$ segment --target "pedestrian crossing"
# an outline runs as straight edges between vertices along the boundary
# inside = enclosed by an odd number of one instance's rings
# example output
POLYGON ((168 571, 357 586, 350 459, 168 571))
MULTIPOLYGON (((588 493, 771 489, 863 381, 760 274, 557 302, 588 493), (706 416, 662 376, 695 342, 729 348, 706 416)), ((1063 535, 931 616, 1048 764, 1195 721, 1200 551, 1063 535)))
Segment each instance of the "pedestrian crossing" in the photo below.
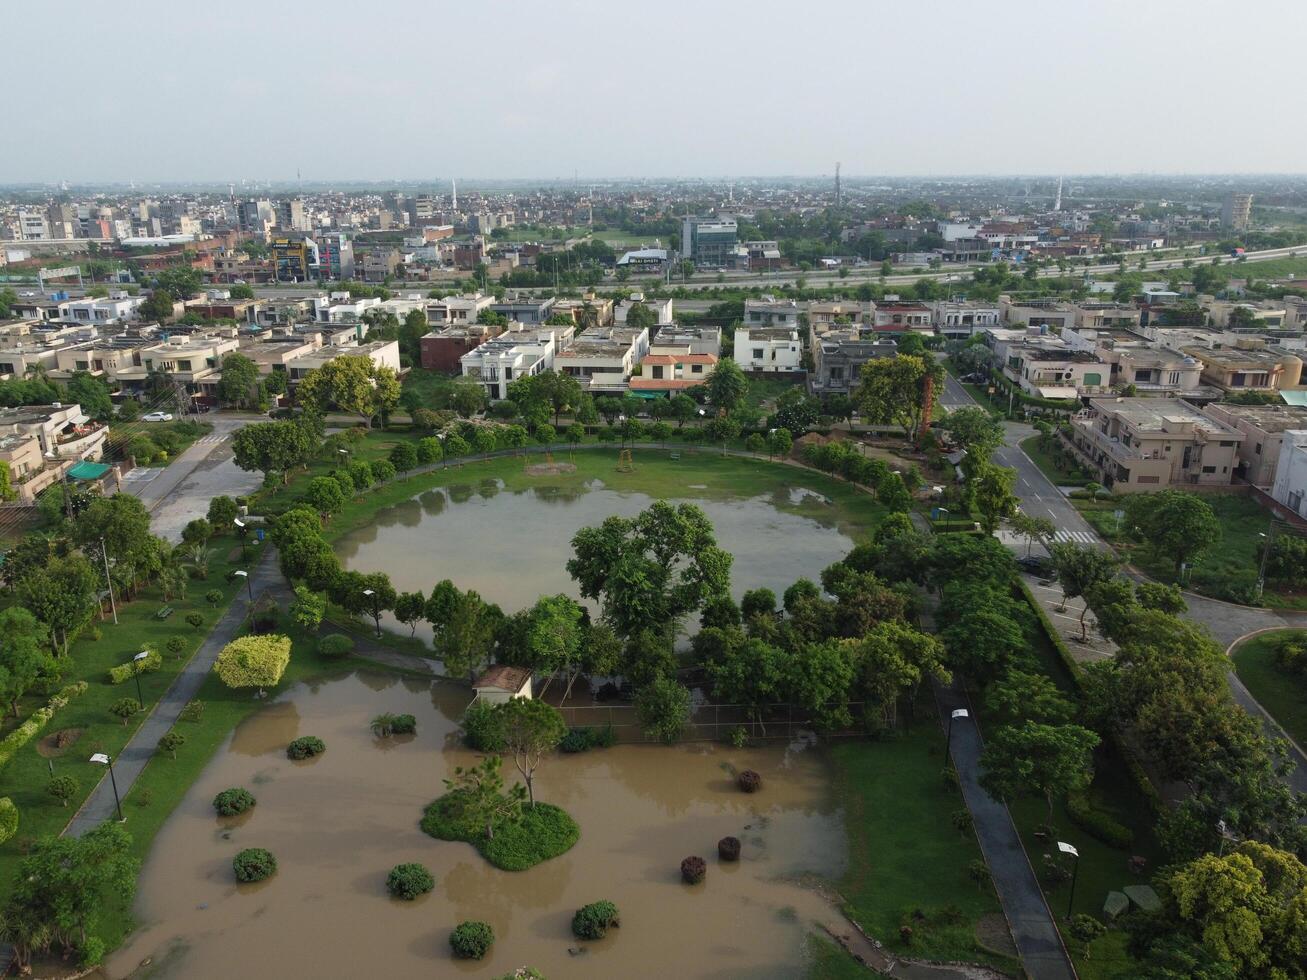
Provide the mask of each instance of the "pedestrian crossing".
POLYGON ((196 440, 196 444, 214 444, 221 443, 227 440, 229 434, 219 434, 215 433, 202 436, 196 440))
POLYGON ((1082 531, 1057 530, 1054 535, 1053 540, 1060 543, 1074 543, 1090 545, 1096 544, 1098 539, 1092 532, 1082 531))

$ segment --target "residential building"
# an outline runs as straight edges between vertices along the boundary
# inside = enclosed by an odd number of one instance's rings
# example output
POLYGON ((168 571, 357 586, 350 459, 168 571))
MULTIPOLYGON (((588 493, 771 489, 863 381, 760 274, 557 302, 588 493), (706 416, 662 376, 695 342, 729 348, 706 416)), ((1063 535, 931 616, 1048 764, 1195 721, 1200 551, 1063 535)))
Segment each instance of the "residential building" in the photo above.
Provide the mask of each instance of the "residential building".
POLYGON ((998 298, 1004 321, 1013 326, 1023 325, 1053 328, 1058 330, 1074 326, 1076 322, 1077 310, 1072 304, 1050 299, 1015 301, 1009 296, 1003 295, 998 298))
MULTIPOLYGON (((35 437, 44 460, 98 460, 102 457, 108 429, 104 424, 89 419, 78 404, 54 403, 50 405, 36 405, 0 409, 0 432, 35 437)), ((30 454, 23 456, 30 466, 30 454)))
POLYGON ((267 233, 276 225, 276 214, 272 204, 269 200, 247 200, 237 203, 237 222, 240 230, 251 233, 260 238, 266 238, 267 233))
POLYGON ((648 328, 612 327, 591 328, 575 336, 571 344, 555 352, 554 370, 575 377, 592 392, 612 392, 624 390, 636 366, 648 353, 650 345, 648 328))
POLYGON ((321 334, 313 333, 306 336, 290 339, 260 341, 243 345, 238 352, 254 361, 260 375, 265 377, 277 372, 285 373, 289 379, 291 362, 311 354, 323 346, 321 334))
POLYGON ((395 277, 401 263, 400 253, 397 249, 375 248, 364 254, 362 268, 364 280, 368 282, 384 282, 395 277))
POLYGON ((809 303, 806 310, 809 321, 810 335, 825 333, 828 329, 838 329, 844 326, 860 324, 869 319, 875 308, 873 303, 864 304, 854 301, 838 300, 834 301, 813 301, 809 303))
POLYGON ((687 348, 691 353, 702 354, 710 354, 716 357, 720 356, 722 328, 715 326, 687 326, 676 324, 670 324, 659 328, 656 336, 651 343, 651 352, 664 352, 662 348, 687 348))
POLYGON ((872 360, 896 356, 898 345, 894 340, 878 336, 873 332, 856 328, 830 330, 812 342, 813 370, 809 376, 809 386, 813 395, 823 398, 836 394, 848 394, 857 386, 863 365, 872 360))
POLYGON ((376 367, 386 367, 398 373, 401 369, 398 341, 392 340, 342 345, 322 346, 285 361, 291 382, 299 382, 308 373, 340 357, 365 357, 371 360, 376 367))
POLYGON ((1157 490, 1172 485, 1229 485, 1236 467, 1238 447, 1244 436, 1238 430, 1212 418, 1183 400, 1146 398, 1091 399, 1088 409, 1077 414, 1072 420, 1071 444, 1104 484, 1123 492, 1157 490))
POLYGON ((1140 311, 1136 306, 1112 303, 1080 303, 1075 306, 1074 326, 1078 329, 1134 329, 1140 325, 1140 311))
POLYGON ((701 268, 724 268, 732 264, 736 250, 738 230, 737 223, 733 218, 712 218, 695 216, 683 219, 681 255, 701 268))
POLYGON ((549 318, 555 302, 553 298, 532 299, 528 297, 520 299, 508 299, 490 304, 488 309, 505 317, 510 321, 515 321, 528 326, 542 326, 549 318))
POLYGON ((276 209, 276 223, 278 228, 286 231, 307 232, 310 228, 310 223, 306 214, 303 201, 299 199, 291 199, 278 202, 276 209))
POLYGON ((1287 430, 1282 435, 1282 443, 1271 494, 1274 499, 1300 517, 1307 517, 1307 448, 1307 430, 1287 430))
POLYGON ((439 328, 428 333, 420 339, 420 361, 422 369, 453 373, 460 372, 460 359, 465 355, 502 332, 502 327, 472 323, 458 323, 439 328))
POLYGON ((1196 358, 1163 348, 1140 345, 1102 350, 1102 357, 1113 365, 1112 383, 1123 386, 1132 385, 1138 397, 1180 397, 1197 404, 1220 398, 1221 390, 1201 382, 1202 364, 1196 358))
POLYGON ((185 311, 207 319, 233 319, 239 322, 252 323, 256 321, 255 310, 264 301, 255 299, 231 299, 225 291, 210 291, 209 295, 184 302, 185 311))
POLYGON ((1254 302, 1250 301, 1232 302, 1225 300, 1209 300, 1204 302, 1208 315, 1209 322, 1215 327, 1226 329, 1258 330, 1281 327, 1287 322, 1289 314, 1286 303, 1275 301, 1254 302), (1251 322, 1248 327, 1236 327, 1234 316, 1251 322))
MULTIPOLYGON (((315 319, 315 297, 302 297, 282 298, 278 297, 263 300, 256 309, 255 321, 258 326, 267 327, 292 324, 315 319)), ((324 304, 328 301, 326 295, 317 297, 317 301, 324 304)))
POLYGON ((44 241, 52 238, 48 221, 46 215, 40 212, 24 210, 18 210, 18 236, 21 241, 44 241))
POLYGON ((660 329, 673 324, 673 316, 674 302, 672 298, 660 299, 647 298, 642 293, 635 293, 628 299, 622 301, 615 306, 614 313, 614 324, 625 326, 628 312, 636 305, 641 305, 652 312, 655 317, 655 323, 660 329))
POLYGON ((553 314, 570 316, 579 328, 583 329, 594 326, 605 326, 614 324, 615 306, 613 299, 588 294, 580 299, 558 299, 553 308, 553 314))
POLYGON ((117 375, 119 382, 135 390, 142 388, 150 372, 163 373, 184 386, 191 395, 214 394, 220 375, 222 357, 227 353, 237 350, 240 343, 232 330, 230 336, 219 333, 174 335, 159 343, 141 349, 139 362, 119 369, 117 375))
POLYGON ((1182 352, 1202 362, 1202 380, 1225 392, 1256 391, 1273 391, 1279 388, 1279 381, 1284 368, 1284 356, 1265 349, 1220 346, 1216 348, 1194 346, 1184 348, 1182 352))
POLYGON ((629 388, 633 393, 647 397, 662 395, 670 396, 703 383, 715 368, 718 358, 714 354, 694 353, 688 346, 677 349, 662 347, 654 349, 641 360, 639 373, 629 378, 629 388))
POLYGON ((1041 337, 1007 345, 1002 368, 1004 375, 1015 382, 1030 395, 1043 398, 1062 399, 1106 392, 1110 389, 1112 365, 1095 352, 1074 349, 1057 339, 1041 337))
POLYGON ((748 241, 736 247, 735 267, 755 272, 773 271, 781 267, 783 260, 778 241, 769 240, 765 241, 748 241))
POLYGON ((125 292, 115 292, 106 298, 90 298, 61 301, 58 306, 60 318, 80 322, 107 324, 134 319, 138 316, 138 308, 146 301, 144 296, 130 296, 125 292))
POLYGON ((800 310, 794 300, 777 300, 771 296, 764 296, 758 299, 745 299, 743 322, 746 326, 780 327, 797 327, 800 310))
POLYGON ((540 373, 553 367, 556 350, 556 335, 553 328, 544 328, 531 331, 512 332, 487 341, 461 357, 460 365, 463 376, 474 378, 483 384, 490 400, 499 401, 508 398, 508 385, 515 379, 540 373))
POLYGON ((1241 432, 1243 436, 1238 452, 1239 461, 1237 475, 1256 486, 1270 488, 1274 483, 1285 437, 1290 432, 1307 430, 1307 407, 1280 404, 1264 405, 1242 405, 1226 403, 1212 403, 1202 410, 1210 417, 1241 432))
POLYGON ((344 233, 320 234, 315 240, 318 246, 318 264, 315 277, 321 280, 336 281, 352 279, 356 273, 356 265, 352 243, 344 233))
POLYGON ((1224 228, 1236 231, 1244 231, 1249 228, 1253 195, 1244 193, 1230 192, 1223 203, 1221 222, 1224 228))
POLYGON ((924 304, 889 301, 877 304, 871 316, 872 324, 877 332, 891 334, 905 334, 909 332, 928 334, 933 332, 931 309, 924 304))
POLYGON ((475 323, 478 319, 482 311, 488 310, 496 303, 493 296, 478 292, 470 295, 450 295, 438 300, 427 301, 426 312, 428 322, 438 327, 459 324, 465 325, 475 323))
POLYGON ((158 337, 153 336, 135 337, 124 336, 99 338, 57 351, 54 368, 50 372, 51 377, 66 378, 79 371, 85 371, 98 376, 104 377, 114 384, 119 384, 120 375, 142 365, 142 352, 158 344, 158 337))
POLYGON ((997 303, 970 302, 964 301, 939 301, 933 304, 933 324, 938 333, 949 339, 967 339, 987 327, 996 326, 1002 322, 1002 311, 997 303))
POLYGON ((800 371, 802 354, 800 337, 796 322, 794 327, 759 327, 744 325, 736 327, 734 338, 734 358, 743 371, 749 372, 770 373, 790 373, 800 371))
POLYGON ((34 435, 17 431, 0 432, 0 465, 6 466, 9 472, 9 481, 19 503, 33 504, 40 493, 61 479, 64 469, 69 464, 65 461, 47 461, 42 452, 39 439, 34 435))

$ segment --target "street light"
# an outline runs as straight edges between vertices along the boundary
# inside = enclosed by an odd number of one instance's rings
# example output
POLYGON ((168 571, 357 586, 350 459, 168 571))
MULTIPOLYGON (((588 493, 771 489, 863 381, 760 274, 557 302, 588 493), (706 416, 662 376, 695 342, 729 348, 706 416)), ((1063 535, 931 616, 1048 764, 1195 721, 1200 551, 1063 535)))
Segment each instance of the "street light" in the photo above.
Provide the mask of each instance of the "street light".
MULTIPOLYGON (((140 678, 140 667, 134 667, 133 673, 138 691, 138 701, 140 704, 143 711, 144 709, 144 702, 140 678)), ((133 656, 133 664, 139 664, 150 656, 148 651, 143 651, 133 656)))
POLYGON ((363 590, 363 595, 372 599, 374 621, 376 625, 376 630, 377 638, 381 639, 381 632, 379 622, 379 600, 375 591, 370 588, 363 590))
POLYGON ((948 730, 946 749, 946 765, 951 757, 951 741, 954 721, 958 719, 964 719, 969 718, 969 710, 960 708, 952 711, 950 716, 948 730))
POLYGON ((252 586, 248 572, 244 570, 236 570, 233 574, 238 577, 242 577, 246 580, 248 597, 251 602, 253 598, 252 593, 252 586))
POLYGON ((437 438, 440 439, 442 460, 442 470, 446 468, 447 464, 447 457, 445 451, 445 446, 444 446, 447 433, 442 432, 437 434, 437 438))
POLYGON ((96 764, 104 765, 108 767, 111 780, 119 822, 125 822, 125 818, 122 811, 120 799, 118 793, 111 757, 103 753, 96 753, 91 756, 89 761, 96 764))
POLYGON ((1058 840, 1057 847, 1061 853, 1068 854, 1075 858, 1068 902, 1067 918, 1071 918, 1076 882, 1078 874, 1078 869, 1079 857, 1078 850, 1072 845, 1058 840))
POLYGON ((1255 592, 1256 599, 1260 600, 1263 594, 1267 563, 1272 547, 1275 531, 1275 522, 1273 518, 1268 527, 1268 533, 1259 532, 1259 537, 1264 540, 1255 592))

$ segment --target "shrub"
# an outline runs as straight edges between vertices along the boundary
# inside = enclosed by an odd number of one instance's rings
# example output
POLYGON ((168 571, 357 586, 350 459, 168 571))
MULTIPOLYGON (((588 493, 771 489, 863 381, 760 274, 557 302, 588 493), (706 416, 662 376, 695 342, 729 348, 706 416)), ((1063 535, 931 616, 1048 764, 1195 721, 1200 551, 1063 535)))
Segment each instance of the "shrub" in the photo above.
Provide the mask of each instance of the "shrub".
POLYGON ((92 642, 98 642, 103 638, 103 634, 100 628, 96 626, 93 626, 85 632, 85 636, 92 642))
POLYGON ((211 606, 215 607, 222 602, 224 595, 222 591, 217 589, 213 589, 206 592, 204 598, 211 606))
POLYGON ((158 671, 162 666, 162 656, 154 651, 148 651, 148 656, 140 661, 132 661, 110 668, 109 673, 109 682, 114 685, 123 683, 138 674, 158 671))
POLYGON ((739 772, 737 779, 737 783, 740 789, 747 793, 754 793, 761 789, 761 777, 757 772, 749 769, 746 769, 739 772))
POLYGON ((106 949, 104 941, 95 936, 87 936, 82 942, 79 948, 79 966, 89 968, 96 966, 102 962, 106 949))
POLYGON ((162 736, 157 743, 160 750, 168 752, 175 760, 177 749, 181 747, 185 742, 185 735, 176 731, 169 731, 162 736))
POLYGON ((463 959, 482 959, 489 950, 494 940, 493 931, 487 923, 476 921, 465 921, 457 926, 450 935, 450 945, 455 957, 463 959))
POLYGON ((165 643, 166 649, 175 657, 181 653, 185 646, 185 641, 179 636, 171 636, 165 643))
POLYGON ((584 906, 575 913, 572 922, 572 932, 580 940, 597 940, 603 938, 608 928, 620 927, 619 911, 613 902, 602 900, 584 906))
POLYGON ((1094 807, 1086 791, 1082 789, 1069 791, 1066 800, 1066 811, 1071 822, 1086 833, 1105 844, 1118 849, 1128 850, 1134 842, 1134 835, 1130 828, 1122 824, 1109 814, 1094 807))
POLYGON ((185 621, 196 630, 200 629, 204 623, 204 616, 198 612, 190 612, 185 617, 185 621))
POLYGON ((719 840, 718 845, 718 850, 719 858, 724 861, 731 862, 738 861, 741 853, 741 841, 737 838, 733 836, 728 836, 719 840))
POLYGON ((127 725, 128 720, 142 709, 140 702, 133 698, 121 698, 113 703, 109 709, 110 713, 121 719, 124 727, 127 725))
POLYGON ((389 461, 397 471, 406 471, 414 468, 418 462, 418 455, 417 450, 411 442, 400 442, 393 447, 389 455, 389 461))
POLYGON ((967 834, 972 830, 974 823, 974 819, 970 811, 966 807, 953 812, 951 816, 951 821, 954 827, 962 834, 967 834))
POLYGON ((0 845, 12 838, 18 829, 19 821, 19 811, 10 798, 0 798, 0 845))
POLYGON ((88 683, 84 681, 78 681, 61 689, 51 697, 46 706, 36 710, 17 727, 0 741, 0 768, 3 768, 20 748, 45 727, 58 709, 67 704, 69 700, 85 692, 88 683))
POLYGON ((73 776, 64 774, 54 776, 47 782, 47 794, 60 803, 63 807, 67 807, 68 803, 78 792, 79 784, 73 776))
POLYGON ((577 753, 585 751, 593 747, 595 736, 591 728, 585 727, 569 729, 559 744, 559 749, 565 753, 577 753))
POLYGON ((204 711, 204 703, 200 700, 196 699, 187 703, 179 714, 179 719, 184 721, 197 723, 202 719, 204 711))
POLYGON ((680 869, 683 881, 688 884, 698 884, 704 880, 707 868, 705 860, 701 857, 691 856, 684 859, 680 865, 680 869))
POLYGON ((384 483, 394 479, 396 474, 396 468, 389 460, 378 460, 372 464, 372 469, 373 477, 376 483, 384 483))
POLYGON ((386 713, 374 717, 370 723, 370 727, 374 734, 380 737, 386 737, 398 734, 412 734, 416 732, 416 718, 410 714, 397 715, 386 713))
POLYGON ((222 791, 216 795, 213 801, 213 805, 219 816, 234 816, 245 812, 256 804, 256 798, 247 790, 242 787, 234 787, 222 791))
POLYGON ((389 872, 386 882, 386 887, 392 896, 410 901, 416 900, 419 896, 431 891, 435 884, 434 878, 424 866, 418 863, 404 863, 396 866, 389 872))
POLYGON ((1090 915, 1084 914, 1078 914, 1071 917, 1069 924, 1069 930, 1073 936, 1081 942, 1087 944, 1102 935, 1107 930, 1102 922, 1090 915))
POLYGON ((496 752, 504 750, 505 744, 499 716, 488 702, 477 700, 468 706, 461 721, 464 742, 468 747, 478 751, 489 752, 496 752))
POLYGON ((354 648, 354 640, 349 636, 342 634, 329 634, 318 640, 317 647, 319 655, 330 659, 343 658, 352 652, 354 648))
POLYGON ((270 851, 262 848, 250 848, 240 851, 233 860, 233 867, 235 875, 238 881, 247 883, 261 881, 269 877, 277 871, 277 863, 275 857, 270 851))
POLYGON ((1273 661, 1277 668, 1286 673, 1301 675, 1307 675, 1307 640, 1297 634, 1288 634, 1276 639, 1273 643, 1273 661))
POLYGON ((325 751, 325 744, 321 739, 314 736, 302 736, 292 741, 288 746, 287 751, 288 757, 293 760, 301 760, 315 757, 325 751))

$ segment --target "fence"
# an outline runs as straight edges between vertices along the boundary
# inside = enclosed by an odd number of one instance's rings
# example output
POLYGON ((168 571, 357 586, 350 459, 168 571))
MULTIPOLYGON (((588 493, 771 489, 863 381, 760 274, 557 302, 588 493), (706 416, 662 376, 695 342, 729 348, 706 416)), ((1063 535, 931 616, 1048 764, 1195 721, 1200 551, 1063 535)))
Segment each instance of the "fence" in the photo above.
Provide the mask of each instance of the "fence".
MULTIPOLYGON (((693 706, 680 741, 726 741, 738 729, 745 729, 751 741, 775 740, 792 741, 797 737, 812 735, 816 728, 805 709, 788 704, 764 705, 755 721, 749 706, 700 703, 693 706)), ((635 743, 650 741, 632 704, 560 705, 560 710, 568 727, 611 728, 618 742, 635 743)), ((865 735, 865 730, 856 726, 836 732, 822 732, 823 738, 845 738, 865 735)), ((856 720, 862 718, 865 702, 845 702, 851 718, 856 720)))

